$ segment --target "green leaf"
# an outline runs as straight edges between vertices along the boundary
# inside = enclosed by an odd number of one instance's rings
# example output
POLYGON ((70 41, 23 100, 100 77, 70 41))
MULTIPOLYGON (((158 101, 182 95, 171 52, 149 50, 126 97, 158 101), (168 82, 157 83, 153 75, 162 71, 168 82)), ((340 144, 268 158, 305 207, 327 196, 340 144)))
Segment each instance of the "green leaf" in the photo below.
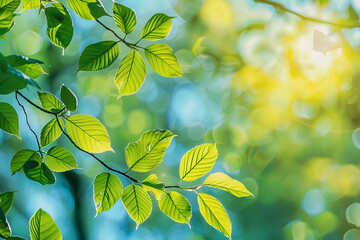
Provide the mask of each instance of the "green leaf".
POLYGON ((45 110, 50 111, 54 113, 60 112, 64 107, 64 106, 60 100, 57 97, 50 93, 46 92, 38 92, 38 95, 42 105, 45 110))
POLYGON ((68 88, 64 85, 62 85, 60 93, 61 99, 65 105, 67 109, 68 110, 74 112, 76 111, 78 103, 78 101, 74 93, 68 88))
POLYGON ((150 40, 150 41, 154 41, 166 38, 170 32, 171 28, 171 20, 175 17, 170 17, 165 14, 161 13, 157 13, 150 18, 143 29, 141 35, 141 39, 150 40))
POLYGON ((211 170, 215 163, 217 159, 218 155, 216 144, 202 144, 188 151, 183 157, 180 163, 180 167, 179 171, 181 180, 186 181, 192 181, 197 179, 203 176, 211 170))
POLYGON ((159 202, 159 207, 161 210, 163 212, 169 217, 176 222, 182 223, 186 223, 190 226, 190 220, 192 216, 192 212, 190 203, 188 201, 184 196, 177 192, 171 191, 173 192, 166 192, 162 194, 161 199, 159 202))
POLYGON ((2 102, 0 102, 0 128, 4 131, 10 134, 12 134, 16 136, 20 139, 19 128, 18 116, 15 110, 10 104, 2 102))
POLYGON ((22 8, 21 12, 25 10, 30 9, 40 8, 41 4, 41 1, 39 0, 22 0, 23 6, 23 10, 22 8))
POLYGON ((0 209, 0 237, 6 238, 10 236, 11 234, 11 229, 9 224, 5 216, 5 214, 1 208, 0 209))
POLYGON ((68 171, 73 169, 77 169, 79 168, 75 159, 72 153, 63 147, 57 146, 50 148, 46 155, 45 159, 46 163, 51 170, 58 172, 63 172, 68 171))
POLYGON ((172 50, 168 45, 164 44, 154 44, 145 48, 145 55, 151 66, 158 74, 164 77, 175 77, 184 76, 181 72, 180 67, 174 54, 172 50))
POLYGON ((231 238, 231 223, 228 215, 226 211, 220 202, 215 198, 209 195, 204 193, 200 193, 199 195, 198 193, 198 202, 200 210, 201 213, 204 218, 208 224, 212 226, 218 230, 222 233, 227 237, 231 238))
POLYGON ((61 232, 51 216, 48 213, 41 209, 40 209, 31 217, 30 222, 30 236, 31 240, 61 240, 62 238, 61 232))
POLYGON ((51 42, 60 47, 63 48, 63 54, 65 49, 70 43, 72 39, 73 35, 73 24, 72 19, 69 13, 65 7, 60 3, 53 3, 51 7, 45 7, 45 13, 47 21, 47 35, 51 41, 51 42))
POLYGON ((136 17, 136 16, 133 10, 123 5, 116 3, 114 3, 113 8, 113 14, 116 25, 120 28, 120 30, 126 34, 126 35, 132 32, 135 28, 137 22, 136 17))
POLYGON ((32 150, 25 149, 16 153, 11 160, 10 164, 10 168, 13 175, 14 174, 18 172, 24 172, 23 168, 24 164, 28 161, 35 161, 39 163, 43 162, 39 154, 36 152, 32 150))
POLYGON ((67 132, 70 137, 75 143, 77 145, 82 149, 89 152, 94 153, 101 153, 107 151, 113 151, 110 144, 110 140, 107 132, 104 126, 95 118, 91 116, 87 115, 74 115, 66 119, 65 125, 67 132))
POLYGON ((2 72, 6 72, 8 64, 5 57, 4 58, 3 54, 0 53, 0 71, 2 72))
POLYGON ((142 181, 142 185, 145 190, 152 193, 158 201, 159 199, 160 201, 161 196, 164 192, 164 184, 158 180, 157 176, 154 174, 150 174, 146 179, 142 181))
POLYGON ((138 226, 148 218, 150 214, 152 209, 152 205, 151 200, 148 194, 142 187, 132 184, 128 186, 124 189, 124 190, 122 198, 122 201, 129 215, 137 224, 136 228, 137 230, 138 226))
POLYGON ((79 66, 76 72, 81 71, 95 71, 107 68, 118 58, 119 52, 119 44, 115 41, 103 41, 97 43, 88 45, 83 51, 80 57, 79 66))
POLYGON ((48 123, 44 126, 40 134, 40 142, 42 147, 43 147, 53 142, 62 134, 62 130, 64 127, 64 123, 62 119, 59 119, 59 120, 61 127, 62 128, 60 128, 56 118, 54 118, 48 123))
POLYGON ((135 49, 124 58, 119 67, 115 79, 115 83, 120 93, 119 97, 126 95, 130 95, 135 93, 139 90, 143 83, 145 79, 146 73, 146 69, 145 64, 140 54, 135 49))
POLYGON ((39 64, 44 63, 42 62, 37 60, 22 56, 18 55, 11 55, 6 57, 6 60, 8 64, 22 72, 31 78, 35 79, 36 78, 40 76, 41 74, 45 73, 39 64))
POLYGON ((84 19, 89 20, 91 20, 99 18, 103 16, 108 15, 105 10, 103 4, 98 0, 68 0, 69 5, 78 15, 84 19))
POLYGON ((12 27, 14 24, 14 17, 17 15, 13 13, 13 11, 8 10, 4 8, 0 8, 0 35, 2 35, 9 31, 12 27))
POLYGON ((253 194, 247 190, 245 186, 240 182, 230 177, 223 173, 219 172, 220 173, 214 173, 208 176, 205 180, 203 184, 203 185, 223 190, 228 192, 237 197, 242 197, 253 196, 253 194))
POLYGON ((147 131, 142 134, 139 140, 136 141, 129 144, 126 149, 126 160, 127 164, 131 170, 139 172, 146 172, 151 170, 157 166, 161 163, 167 148, 170 144, 172 139, 176 135, 166 130, 150 130, 152 131, 147 131))
POLYGON ((4 72, 0 71, 0 94, 6 95, 18 90, 25 88, 28 84, 32 85, 38 88, 40 88, 38 84, 32 79, 28 76, 20 71, 10 66, 9 65, 6 72, 4 72))
POLYGON ((55 183, 56 181, 55 175, 53 173, 48 167, 45 163, 40 163, 36 161, 27 161, 24 165, 23 167, 26 177, 43 185, 50 185, 55 183))
POLYGON ((7 192, 0 194, 0 207, 4 213, 6 215, 12 206, 14 199, 14 192, 7 192))
POLYGON ((94 187, 93 191, 94 197, 94 202, 96 209, 96 215, 102 212, 107 211, 112 208, 115 203, 119 201, 122 195, 123 186, 121 182, 118 177, 111 173, 107 172, 104 172, 98 175, 97 175, 93 183, 94 187))
POLYGON ((6 239, 7 240, 27 240, 27 239, 20 237, 16 236, 12 236, 6 239))
POLYGON ((2 8, 10 11, 13 12, 17 9, 20 3, 20 0, 3 0, 0 4, 0 8, 2 8))

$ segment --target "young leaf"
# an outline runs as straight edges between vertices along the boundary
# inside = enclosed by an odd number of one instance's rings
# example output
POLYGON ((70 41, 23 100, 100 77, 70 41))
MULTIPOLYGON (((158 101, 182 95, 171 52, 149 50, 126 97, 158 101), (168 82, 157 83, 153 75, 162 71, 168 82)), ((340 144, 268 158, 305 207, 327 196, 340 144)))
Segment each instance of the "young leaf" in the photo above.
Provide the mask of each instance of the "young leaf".
POLYGON ((70 137, 75 143, 77 145, 84 150, 93 153, 101 153, 107 151, 113 151, 110 144, 110 140, 107 132, 104 126, 95 118, 91 116, 87 115, 74 115, 66 119, 65 125, 67 132, 70 137))
POLYGON ((159 202, 159 207, 161 210, 163 212, 169 217, 173 220, 180 223, 186 223, 190 226, 190 220, 192 216, 192 212, 190 203, 188 201, 184 196, 177 192, 171 191, 173 192, 166 192, 162 194, 161 199, 159 202))
POLYGON ((143 29, 141 35, 141 39, 150 40, 150 41, 154 41, 166 38, 169 33, 170 33, 171 27, 171 20, 175 17, 170 17, 165 14, 161 13, 157 13, 150 18, 143 29))
POLYGON ((23 168, 24 164, 28 161, 35 161, 41 164, 42 160, 39 154, 36 152, 32 150, 25 149, 16 153, 11 160, 10 164, 10 168, 13 175, 14 174, 18 172, 22 172, 24 171, 23 168))
POLYGON ((11 55, 6 57, 6 60, 8 64, 22 72, 31 78, 35 79, 36 78, 40 76, 41 74, 45 73, 39 64, 44 63, 42 62, 37 60, 22 56, 18 55, 11 55))
POLYGON ((114 3, 113 8, 113 14, 116 25, 120 28, 120 30, 126 34, 126 35, 132 32, 135 28, 137 20, 136 21, 136 16, 133 10, 123 5, 116 3, 114 3))
POLYGON ((150 131, 147 131, 142 134, 139 140, 136 141, 129 144, 126 149, 126 160, 127 164, 131 170, 139 172, 146 172, 151 170, 157 166, 161 163, 167 148, 170 144, 172 139, 176 135, 166 130, 154 130, 150 131))
POLYGON ((45 110, 50 111, 56 113, 61 111, 64 107, 64 106, 58 98, 52 94, 47 92, 38 92, 38 95, 42 105, 45 110))
POLYGON ((91 20, 99 18, 103 16, 108 15, 105 10, 103 4, 98 0, 68 0, 69 5, 78 15, 84 19, 89 20, 91 20))
POLYGON ((107 172, 104 172, 98 175, 97 175, 93 183, 94 187, 93 191, 94 195, 94 202, 96 209, 96 215, 100 214, 99 213, 107 211, 112 208, 115 203, 119 201, 122 195, 123 186, 121 182, 118 177, 111 173, 107 172))
POLYGON ((66 47, 70 44, 73 36, 73 24, 72 19, 69 13, 65 7, 60 3, 52 3, 52 7, 45 7, 45 14, 47 21, 47 35, 52 43, 62 48, 64 53, 66 47))
POLYGON ((5 215, 6 215, 12 206, 14 199, 14 192, 6 192, 1 194, 0 195, 0 207, 3 211, 5 215))
POLYGON ((176 77, 183 76, 181 72, 180 67, 174 54, 172 50, 168 45, 164 44, 154 44, 145 48, 145 55, 151 66, 158 74, 164 77, 176 77))
POLYGON ((11 234, 11 229, 5 216, 5 214, 1 208, 0 209, 0 237, 5 238, 5 239, 9 237, 11 234))
POLYGON ((42 147, 43 147, 53 142, 62 134, 62 130, 60 130, 64 128, 64 123, 62 119, 59 119, 59 120, 61 127, 62 128, 60 128, 56 118, 54 118, 48 123, 44 126, 40 134, 40 143, 42 147))
POLYGON ((199 195, 198 193, 198 202, 201 214, 209 225, 213 226, 215 228, 225 235, 226 237, 231 238, 231 223, 228 215, 226 211, 220 202, 215 198, 209 195, 204 193, 200 193, 199 195))
POLYGON ((0 8, 6 9, 7 10, 13 12, 17 9, 20 3, 20 0, 8 0, 6 1, 2 1, 4 2, 0 3, 0 8))
POLYGON ((120 93, 119 97, 126 95, 130 95, 135 93, 139 90, 143 83, 145 79, 146 73, 146 68, 143 60, 140 54, 135 49, 124 58, 119 67, 115 79, 115 83, 120 93))
POLYGON ((65 105, 67 109, 68 110, 74 112, 76 111, 78 103, 78 101, 74 93, 68 88, 64 85, 62 85, 60 93, 61 99, 65 105))
POLYGON ((247 190, 245 186, 240 182, 230 177, 223 173, 219 172, 220 173, 214 173, 208 176, 205 180, 203 184, 203 185, 211 187, 220 189, 228 192, 237 197, 242 197, 253 196, 253 194, 247 190))
POLYGON ((72 153, 63 147, 55 146, 56 147, 52 147, 47 153, 45 159, 46 163, 51 170, 58 172, 63 172, 68 171, 73 169, 77 169, 79 168, 75 159, 72 153))
POLYGON ((159 200, 161 199, 161 196, 164 192, 164 184, 158 180, 157 176, 154 174, 150 174, 146 179, 142 181, 142 185, 145 190, 152 193, 158 201, 159 200))
POLYGON ((61 232, 51 216, 48 213, 41 209, 40 209, 31 217, 29 225, 30 225, 30 236, 31 240, 61 240, 62 238, 61 232))
POLYGON ((9 31, 12 27, 14 24, 14 17, 17 15, 13 13, 14 12, 8 10, 4 8, 0 8, 0 35, 2 35, 9 31))
POLYGON ((6 132, 10 134, 12 134, 16 136, 20 139, 19 130, 18 116, 15 110, 10 104, 2 102, 0 102, 0 128, 6 132))
POLYGON ((35 9, 40 7, 41 5, 41 1, 39 0, 22 0, 23 6, 23 10, 22 8, 21 12, 28 9, 35 9))
POLYGON ((218 155, 216 144, 202 144, 188 151, 183 157, 180 163, 180 167, 179 171, 181 180, 188 181, 192 181, 197 179, 203 176, 211 170, 215 163, 217 159, 218 155))
POLYGON ((55 183, 56 181, 55 175, 53 173, 48 167, 45 163, 40 163, 36 161, 27 161, 24 165, 23 167, 26 177, 43 185, 51 185, 55 183))
POLYGON ((103 41, 97 43, 88 45, 83 51, 80 57, 79 66, 76 72, 83 71, 95 71, 107 68, 118 58, 119 52, 119 44, 115 41, 103 41))
POLYGON ((150 214, 152 209, 152 205, 151 200, 148 194, 142 187, 133 184, 128 186, 124 189, 124 190, 122 198, 122 201, 129 215, 137 224, 136 228, 137 230, 138 226, 148 218, 150 214))

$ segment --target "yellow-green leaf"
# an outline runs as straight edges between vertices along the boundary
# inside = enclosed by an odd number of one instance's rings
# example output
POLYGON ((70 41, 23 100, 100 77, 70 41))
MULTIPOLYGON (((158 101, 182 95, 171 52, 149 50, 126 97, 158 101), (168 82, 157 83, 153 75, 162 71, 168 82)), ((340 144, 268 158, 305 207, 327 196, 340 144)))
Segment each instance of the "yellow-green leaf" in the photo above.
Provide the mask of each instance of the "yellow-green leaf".
POLYGON ((188 181, 192 181, 197 179, 203 176, 211 170, 215 163, 217 159, 218 155, 216 144, 202 144, 188 151, 183 157, 181 161, 179 171, 181 180, 188 181))
POLYGON ((75 159, 75 158, 71 152, 64 148, 59 146, 54 146, 56 147, 53 147, 47 152, 45 160, 49 168, 54 171, 59 172, 69 171, 70 170, 79 168, 75 159))
POLYGON ((0 195, 0 207, 3 211, 5 215, 6 215, 12 206, 14 199, 14 192, 6 192, 1 194, 0 195))
POLYGON ((107 172, 104 172, 98 175, 97 175, 93 183, 94 187, 93 192, 94 199, 94 203, 96 208, 96 215, 102 212, 107 211, 112 208, 115 203, 121 199, 123 187, 121 182, 118 177, 111 173, 107 172))
POLYGON ((165 14, 161 13, 157 13, 150 18, 143 29, 141 35, 141 39, 150 40, 150 41, 154 41, 166 38, 170 32, 171 28, 171 20, 175 17, 170 17, 165 14))
POLYGON ((152 193, 158 201, 159 199, 160 201, 161 196, 164 192, 164 184, 158 180, 157 176, 154 174, 150 174, 146 179, 142 181, 142 185, 145 190, 152 193))
POLYGON ((26 177, 43 185, 50 185, 55 183, 56 181, 55 175, 53 173, 45 163, 40 163, 36 161, 32 161, 30 160, 25 163, 23 167, 24 172, 26 176, 26 177))
POLYGON ((27 10, 28 9, 32 9, 39 8, 41 5, 41 1, 39 0, 22 0, 23 8, 21 11, 27 10))
POLYGON ((20 3, 20 0, 3 0, 0 4, 0 8, 1 8, 14 12, 18 7, 20 3))
POLYGON ((52 94, 47 92, 38 92, 38 95, 42 105, 45 110, 50 111, 56 113, 60 111, 64 108, 64 106, 58 98, 52 94))
POLYGON ((164 44, 154 44, 145 48, 145 55, 151 66, 158 74, 164 77, 179 77, 184 75, 181 72, 180 66, 177 61, 177 60, 172 50, 168 45, 164 44))
POLYGON ((246 188, 242 183, 230 177, 223 173, 219 172, 220 173, 215 173, 208 176, 205 180, 203 184, 203 185, 211 187, 220 189, 228 192, 237 197, 242 197, 253 196, 253 194, 248 190, 246 188))
POLYGON ((36 152, 32 150, 25 149, 16 153, 11 160, 10 164, 10 168, 13 175, 14 174, 17 172, 21 172, 25 171, 23 169, 24 164, 28 161, 35 161, 39 163, 43 162, 39 154, 36 152))
POLYGON ((101 1, 97 0, 68 0, 69 5, 78 15, 84 19, 89 20, 91 20, 99 18, 103 16, 108 15, 105 10, 103 5, 101 1))
POLYGON ((148 218, 150 214, 152 209, 152 205, 151 200, 148 194, 142 187, 132 184, 128 186, 124 189, 124 190, 122 198, 122 201, 130 217, 137 223, 137 227, 148 218))
POLYGON ((110 144, 110 140, 107 132, 104 126, 95 118, 91 116, 87 115, 74 115, 66 119, 65 126, 68 134, 73 141, 77 145, 82 149, 89 152, 94 153, 101 153, 107 151, 113 151, 110 144))
POLYGON ((8 64, 15 68, 19 70, 31 78, 35 79, 36 78, 45 73, 39 64, 43 64, 43 62, 38 60, 18 55, 11 55, 6 57, 6 60, 8 64))
POLYGON ((198 193, 198 202, 201 214, 207 222, 207 223, 215 228, 225 235, 227 237, 231 238, 231 222, 228 215, 226 211, 220 202, 215 198, 209 195, 204 193, 200 193, 199 195, 198 193))
POLYGON ((18 116, 15 110, 10 104, 2 102, 0 102, 0 128, 4 131, 10 134, 12 134, 16 136, 20 139, 19 128, 18 116))
POLYGON ((41 209, 40 209, 31 217, 29 225, 30 225, 30 236, 31 240, 61 240, 62 238, 61 232, 53 219, 48 213, 41 209))
POLYGON ((74 93, 68 88, 64 85, 62 85, 60 93, 61 99, 65 105, 67 109, 68 110, 74 112, 76 111, 78 103, 78 101, 74 93))
POLYGON ((159 207, 161 210, 163 212, 169 217, 173 220, 180 223, 186 223, 190 226, 190 220, 192 216, 192 212, 190 203, 188 201, 184 196, 177 192, 171 191, 173 192, 166 192, 162 194, 161 199, 159 202, 159 207))
POLYGON ((14 24, 14 17, 17 15, 13 13, 13 11, 8 10, 4 8, 0 8, 0 35, 2 35, 9 31, 12 27, 14 24))
POLYGON ((62 119, 59 119, 59 120, 61 127, 61 129, 56 118, 54 118, 48 123, 44 126, 40 134, 40 142, 42 147, 43 147, 53 142, 62 134, 62 130, 64 127, 64 123, 62 119))
POLYGON ((120 30, 126 34, 128 34, 132 32, 135 28, 137 20, 136 21, 136 16, 133 10, 123 5, 116 3, 114 3, 113 7, 113 11, 114 19, 116 24, 120 29, 120 30))

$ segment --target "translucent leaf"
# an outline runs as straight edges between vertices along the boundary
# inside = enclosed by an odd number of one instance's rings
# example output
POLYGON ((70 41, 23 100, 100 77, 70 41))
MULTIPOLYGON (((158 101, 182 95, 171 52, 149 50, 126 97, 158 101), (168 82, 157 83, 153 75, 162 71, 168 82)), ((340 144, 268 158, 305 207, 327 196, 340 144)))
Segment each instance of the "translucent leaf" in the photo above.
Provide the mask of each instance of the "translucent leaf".
POLYGON ((17 9, 20 3, 20 0, 5 0, 0 3, 0 8, 2 8, 10 11, 13 12, 17 9))
POLYGON ((13 175, 14 174, 17 172, 24 172, 23 168, 24 164, 28 161, 35 161, 39 163, 43 162, 39 154, 36 152, 32 150, 24 149, 26 150, 22 150, 16 153, 11 160, 10 164, 10 168, 13 175))
POLYGON ((158 74, 164 77, 176 77, 183 76, 181 72, 180 67, 174 54, 172 50, 168 45, 164 44, 154 44, 145 48, 145 55, 151 66, 158 74))
POLYGON ((88 45, 83 51, 80 57, 79 66, 76 72, 81 71, 94 71, 104 69, 108 67, 118 58, 119 52, 119 44, 115 41, 104 41, 88 45))
POLYGON ((203 185, 223 190, 228 192, 237 197, 242 197, 253 196, 253 194, 247 190, 245 186, 240 182, 230 177, 223 173, 219 172, 220 173, 215 173, 208 176, 205 180, 203 184, 203 185))
POLYGON ((6 95, 16 91, 24 88, 29 84, 34 86, 38 88, 40 88, 38 84, 31 78, 22 72, 10 66, 9 65, 6 71, 7 72, 4 72, 0 71, 0 94, 6 95))
POLYGON ((57 146, 50 148, 46 155, 45 161, 49 168, 54 171, 59 172, 63 172, 79 168, 75 159, 72 153, 63 147, 57 146))
POLYGON ((11 234, 11 229, 9 224, 5 216, 5 214, 1 208, 0 209, 0 237, 6 238, 10 236, 11 234))
POLYGON ((64 128, 64 123, 62 119, 59 119, 60 124, 62 127, 61 129, 55 117, 48 123, 44 126, 40 134, 40 143, 42 147, 43 147, 53 142, 62 134, 62 130, 60 130, 64 128))
POLYGON ((180 167, 179 171, 181 180, 188 181, 192 181, 197 179, 203 176, 211 170, 215 163, 217 159, 218 155, 216 144, 202 144, 188 151, 183 157, 180 163, 180 167))
POLYGON ((115 79, 115 83, 120 93, 119 97, 126 95, 130 95, 135 93, 139 90, 143 83, 145 79, 146 73, 146 68, 143 60, 140 54, 135 50, 133 50, 124 58, 119 67, 115 79))
POLYGON ((128 213, 133 220, 137 223, 137 227, 148 218, 150 214, 152 209, 152 205, 151 200, 148 194, 142 187, 133 184, 128 186, 124 189, 124 190, 122 198, 122 201, 128 213))
POLYGON ((14 199, 14 192, 7 192, 0 194, 0 207, 4 213, 6 215, 12 206, 14 199))
POLYGON ((190 220, 192 216, 192 212, 190 203, 188 201, 184 196, 177 192, 171 191, 173 192, 166 192, 162 194, 161 199, 159 202, 159 207, 161 210, 163 212, 169 217, 173 220, 180 223, 186 223, 190 226, 190 220))
POLYGON ((51 7, 45 7, 45 13, 47 21, 47 35, 51 41, 51 42, 60 47, 64 49, 69 45, 72 39, 73 35, 73 24, 72 19, 69 13, 65 7, 60 3, 53 3, 51 7))
POLYGON ((32 161, 30 160, 25 163, 23 167, 26 177, 43 185, 50 185, 55 183, 56 181, 55 175, 53 173, 48 167, 45 163, 40 163, 36 161, 32 161))
POLYGON ((227 237, 231 238, 231 224, 230 220, 226 211, 220 202, 215 198, 209 195, 204 193, 200 193, 199 195, 198 193, 198 202, 200 210, 201 213, 204 218, 208 224, 212 226, 218 230, 222 233, 227 237))
POLYGON ((108 15, 105 10, 103 4, 98 0, 68 0, 69 6, 81 17, 87 20, 91 20, 99 18, 103 16, 108 15))
POLYGON ((107 151, 113 151, 110 144, 110 140, 107 132, 104 126, 95 118, 91 116, 87 115, 74 115, 66 119, 65 125, 67 132, 70 137, 75 143, 77 145, 84 150, 89 152, 96 153, 101 153, 107 151))
POLYGON ((113 14, 116 25, 120 28, 120 30, 126 34, 128 34, 132 32, 135 28, 137 20, 136 21, 136 16, 133 10, 123 5, 116 3, 114 3, 113 8, 113 14))
POLYGON ((40 209, 31 217, 29 225, 30 225, 30 236, 31 240, 61 240, 62 238, 61 232, 51 216, 48 213, 41 209, 40 209))
POLYGON ((154 41, 166 38, 169 33, 170 33, 171 27, 171 20, 175 17, 170 17, 165 14, 161 13, 157 13, 150 18, 143 29, 141 35, 141 39, 150 40, 150 41, 154 41))
POLYGON ((0 35, 2 35, 9 31, 12 27, 14 24, 14 17, 16 16, 13 12, 13 11, 8 10, 4 8, 1 8, 0 11, 0 35))
POLYGON ((176 135, 166 130, 150 130, 152 131, 147 131, 142 134, 139 140, 136 141, 129 144, 126 149, 126 160, 127 164, 131 170, 139 172, 146 172, 151 170, 157 166, 161 163, 167 148, 170 144, 172 139, 176 135))
POLYGON ((6 60, 8 64, 22 72, 31 78, 35 79, 36 78, 40 76, 41 74, 45 73, 39 64, 44 62, 42 62, 37 60, 22 56, 18 55, 11 55, 6 57, 6 60))
POLYGON ((12 134, 16 136, 20 139, 19 128, 18 116, 15 110, 10 104, 2 102, 0 102, 0 128, 4 131, 10 134, 12 134))
POLYGON ((65 105, 67 109, 68 110, 74 112, 76 111, 78 103, 78 101, 75 95, 70 89, 63 85, 62 85, 60 94, 61 98, 61 99, 65 105))
POLYGON ((94 198, 94 202, 96 209, 96 215, 102 212, 107 211, 112 208, 115 203, 119 201, 122 195, 123 186, 121 182, 118 177, 111 173, 107 172, 104 172, 98 175, 97 175, 93 183, 94 187, 93 192, 94 198))
POLYGON ((21 11, 23 11, 29 9, 33 9, 40 8, 41 4, 40 0, 22 0, 23 8, 21 11))
POLYGON ((150 174, 146 179, 142 181, 142 185, 145 190, 152 193, 158 201, 159 199, 160 201, 161 196, 164 192, 164 184, 158 180, 157 176, 154 174, 150 174))
POLYGON ((38 92, 38 95, 42 105, 45 110, 50 111, 56 113, 61 111, 64 107, 64 106, 60 100, 57 97, 50 93, 46 92, 38 92))

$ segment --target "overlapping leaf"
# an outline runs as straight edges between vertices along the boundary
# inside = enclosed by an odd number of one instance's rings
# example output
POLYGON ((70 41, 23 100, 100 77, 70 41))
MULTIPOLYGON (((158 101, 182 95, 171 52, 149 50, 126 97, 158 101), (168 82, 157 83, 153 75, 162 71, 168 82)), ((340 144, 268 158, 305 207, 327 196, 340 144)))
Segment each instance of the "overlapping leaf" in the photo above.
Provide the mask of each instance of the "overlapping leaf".
POLYGON ((1 208, 0 209, 0 237, 5 238, 5 239, 9 237, 11 234, 11 229, 5 216, 5 214, 1 208))
POLYGON ((50 111, 56 113, 61 111, 64 107, 64 106, 60 100, 57 97, 50 93, 46 92, 38 92, 38 95, 42 105, 45 110, 50 111))
POLYGON ((46 155, 45 161, 49 168, 54 171, 59 172, 69 171, 70 170, 79 168, 75 159, 72 153, 63 147, 57 146, 50 148, 46 155))
POLYGON ((27 10, 28 9, 32 9, 39 8, 41 5, 41 0, 22 0, 23 5, 23 9, 21 11, 27 10))
POLYGON ((9 31, 14 24, 14 17, 16 16, 13 12, 13 11, 8 10, 4 8, 0 8, 0 35, 2 35, 9 31))
POLYGON ((31 240, 61 240, 62 238, 61 232, 53 219, 48 213, 41 209, 40 209, 31 217, 30 222, 30 234, 31 240))
POLYGON ((91 20, 99 18, 103 16, 108 15, 105 10, 103 5, 100 0, 68 0, 69 6, 81 17, 87 20, 91 20))
POLYGON ((154 174, 152 174, 142 181, 142 185, 145 190, 152 193, 158 201, 159 200, 161 199, 161 196, 164 192, 164 184, 158 180, 157 176, 154 174))
POLYGON ((162 194, 161 199, 159 202, 159 207, 161 210, 163 212, 169 217, 173 220, 180 223, 187 223, 190 227, 190 220, 192 216, 192 212, 190 203, 188 201, 184 196, 177 192, 171 191, 173 192, 166 192, 162 194))
POLYGON ((20 3, 20 0, 3 0, 0 4, 0 8, 2 8, 10 11, 13 12, 17 9, 20 3))
POLYGON ((136 16, 133 10, 123 5, 116 3, 114 3, 113 8, 113 14, 116 25, 120 28, 120 30, 126 34, 128 34, 132 32, 135 28, 137 20, 136 21, 136 16))
POLYGON ((39 64, 44 64, 41 61, 22 56, 18 55, 11 55, 6 57, 6 60, 8 64, 22 72, 31 78, 35 79, 36 78, 40 76, 41 74, 45 73, 39 64))
POLYGON ((20 139, 19 128, 18 116, 15 110, 10 104, 2 102, 0 102, 0 128, 6 132, 10 134, 12 134, 16 136, 20 139))
POLYGON ((40 134, 40 142, 42 147, 43 147, 53 142, 62 134, 62 130, 64 127, 64 123, 62 119, 59 119, 59 120, 61 127, 61 129, 56 118, 54 118, 48 123, 44 126, 40 134))
POLYGON ((16 153, 11 160, 10 164, 10 168, 13 175, 14 174, 18 172, 22 172, 24 171, 23 168, 24 164, 28 161, 35 161, 41 164, 42 160, 39 154, 36 152, 32 150, 25 149, 16 153))
POLYGON ((12 206, 14 199, 14 192, 7 192, 0 194, 0 207, 5 215, 6 215, 12 206))
POLYGON ((175 17, 170 17, 165 14, 161 13, 157 13, 150 18, 143 29, 141 35, 141 39, 143 39, 153 41, 163 39, 170 33, 171 27, 171 20, 175 17))
POLYGON ((74 112, 76 111, 78 103, 78 101, 74 93, 68 88, 64 85, 62 85, 60 93, 61 99, 65 105, 67 109, 68 110, 74 112))
POLYGON ((45 163, 40 163, 36 161, 27 161, 24 165, 23 167, 26 177, 43 185, 50 185, 55 183, 56 181, 55 175, 53 173, 45 163))
POLYGON ((31 78, 20 71, 10 66, 9 65, 6 71, 7 72, 4 72, 0 71, 0 94, 5 95, 9 94, 16 91, 24 88, 29 84, 35 86, 39 88, 38 84, 32 79, 31 78))

